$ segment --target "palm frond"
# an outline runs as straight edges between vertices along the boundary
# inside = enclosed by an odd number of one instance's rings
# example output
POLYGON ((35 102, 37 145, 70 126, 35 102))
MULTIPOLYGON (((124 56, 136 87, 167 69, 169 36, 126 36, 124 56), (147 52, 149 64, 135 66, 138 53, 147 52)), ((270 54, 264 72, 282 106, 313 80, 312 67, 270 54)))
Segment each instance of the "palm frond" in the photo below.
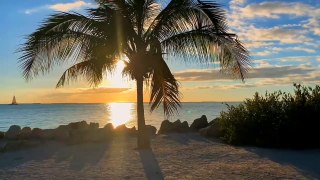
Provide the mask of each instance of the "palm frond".
POLYGON ((113 44, 118 41, 113 38, 112 31, 105 31, 109 26, 104 22, 97 21, 79 14, 63 13, 59 13, 49 17, 38 30, 27 37, 27 42, 18 50, 23 53, 19 60, 21 64, 21 68, 23 69, 23 74, 26 79, 30 79, 40 73, 47 73, 51 69, 53 65, 58 64, 66 60, 81 61, 83 60, 83 56, 88 48, 87 46, 95 42, 104 42, 104 44, 108 43, 111 50, 105 52, 110 52, 112 56, 116 53, 119 53, 117 48, 113 44))
POLYGON ((178 107, 180 107, 180 98, 179 85, 177 81, 174 77, 169 68, 161 56, 157 55, 156 55, 154 59, 153 68, 150 79, 151 92, 150 97, 151 111, 152 111, 158 107, 162 102, 163 106, 164 113, 167 117, 168 116, 172 115, 178 112, 178 107))
POLYGON ((175 56, 180 56, 187 62, 191 62, 196 59, 203 64, 208 64, 216 62, 219 62, 222 72, 235 76, 244 80, 245 74, 250 67, 249 54, 245 47, 242 46, 241 42, 231 36, 227 34, 223 34, 217 33, 212 29, 200 29, 198 30, 193 30, 175 35, 161 42, 162 47, 166 53, 175 56))

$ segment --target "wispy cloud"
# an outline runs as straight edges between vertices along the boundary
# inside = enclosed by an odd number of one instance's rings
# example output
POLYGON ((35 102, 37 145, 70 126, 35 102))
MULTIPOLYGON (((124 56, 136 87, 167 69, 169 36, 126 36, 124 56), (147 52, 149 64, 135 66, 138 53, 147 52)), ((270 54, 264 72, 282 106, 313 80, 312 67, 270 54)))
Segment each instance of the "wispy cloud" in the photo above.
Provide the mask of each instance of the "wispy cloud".
MULTIPOLYGON (((274 67, 269 66, 261 67, 253 69, 248 73, 248 79, 257 79, 264 78, 268 79, 273 78, 280 78, 293 76, 298 75, 307 75, 312 72, 319 71, 319 70, 320 69, 309 66, 303 65, 299 65, 301 66, 278 66, 280 67, 272 66, 274 67)), ((203 81, 222 80, 233 79, 229 77, 222 74, 221 74, 219 70, 191 70, 189 71, 184 71, 175 73, 175 77, 181 81, 203 81)))
POLYGON ((284 54, 295 53, 304 54, 309 53, 318 54, 318 52, 320 42, 318 37, 320 36, 320 9, 318 5, 313 5, 301 2, 263 1, 259 3, 252 3, 252 1, 240 0, 230 0, 230 9, 228 13, 228 19, 231 30, 235 32, 244 43, 246 47, 250 50, 251 54, 254 58, 261 57, 272 57, 284 54), (262 22, 267 19, 269 23, 267 26, 262 22))
POLYGON ((31 14, 46 10, 50 10, 66 12, 73 10, 82 9, 80 8, 90 7, 94 5, 91 3, 80 0, 77 1, 69 3, 59 3, 55 4, 47 5, 42 6, 29 9, 25 10, 25 14, 31 14))
POLYGON ((251 4, 241 9, 242 15, 242 17, 249 18, 254 18, 258 17, 267 18, 280 18, 280 15, 285 15, 304 16, 316 17, 320 16, 320 10, 317 8, 313 6, 302 3, 296 2, 289 3, 287 2, 280 2, 272 1, 274 2, 272 2, 268 1, 255 4, 251 4))

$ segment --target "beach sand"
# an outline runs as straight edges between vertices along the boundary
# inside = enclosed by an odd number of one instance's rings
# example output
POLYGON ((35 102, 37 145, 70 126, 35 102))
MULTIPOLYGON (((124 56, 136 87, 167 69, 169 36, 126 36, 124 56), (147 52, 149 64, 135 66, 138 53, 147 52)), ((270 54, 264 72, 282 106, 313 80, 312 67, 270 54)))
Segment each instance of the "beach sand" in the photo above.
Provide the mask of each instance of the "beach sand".
POLYGON ((305 150, 301 151, 287 150, 280 150, 246 147, 236 147, 223 144, 219 140, 203 138, 197 134, 173 134, 169 135, 160 135, 152 140, 152 151, 139 151, 135 149, 136 145, 136 139, 128 137, 115 137, 111 143, 92 143, 73 145, 67 145, 56 142, 48 142, 43 145, 36 147, 12 152, 0 153, 0 179, 103 179, 219 179, 316 179, 320 177, 320 150, 305 150))

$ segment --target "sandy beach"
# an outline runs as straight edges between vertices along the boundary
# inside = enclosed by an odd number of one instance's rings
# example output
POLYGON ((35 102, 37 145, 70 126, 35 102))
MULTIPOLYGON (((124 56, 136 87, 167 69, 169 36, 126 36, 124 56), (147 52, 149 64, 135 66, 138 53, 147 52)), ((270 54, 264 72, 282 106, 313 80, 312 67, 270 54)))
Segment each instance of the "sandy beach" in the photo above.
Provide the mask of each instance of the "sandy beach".
POLYGON ((47 142, 42 145, 37 147, 10 152, 0 153, 0 179, 258 179, 318 179, 320 176, 320 150, 303 150, 299 151, 289 150, 278 150, 248 147, 236 147, 227 145, 222 143, 216 139, 207 139, 196 134, 181 134, 159 135, 152 140, 152 151, 139 151, 135 149, 136 145, 136 138, 118 136, 114 138, 112 142, 108 143, 89 143, 73 145, 68 145, 51 141, 47 142))

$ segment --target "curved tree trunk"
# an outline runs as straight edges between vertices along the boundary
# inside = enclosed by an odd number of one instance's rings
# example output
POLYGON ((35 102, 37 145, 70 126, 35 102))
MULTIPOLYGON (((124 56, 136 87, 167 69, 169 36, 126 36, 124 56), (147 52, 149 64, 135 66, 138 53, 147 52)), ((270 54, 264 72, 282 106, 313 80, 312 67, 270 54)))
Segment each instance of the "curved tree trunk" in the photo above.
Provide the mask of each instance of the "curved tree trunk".
POLYGON ((139 149, 150 149, 150 140, 149 135, 146 129, 145 122, 144 112, 143 95, 143 78, 140 78, 136 80, 137 84, 137 116, 138 129, 138 133, 137 144, 139 149))

